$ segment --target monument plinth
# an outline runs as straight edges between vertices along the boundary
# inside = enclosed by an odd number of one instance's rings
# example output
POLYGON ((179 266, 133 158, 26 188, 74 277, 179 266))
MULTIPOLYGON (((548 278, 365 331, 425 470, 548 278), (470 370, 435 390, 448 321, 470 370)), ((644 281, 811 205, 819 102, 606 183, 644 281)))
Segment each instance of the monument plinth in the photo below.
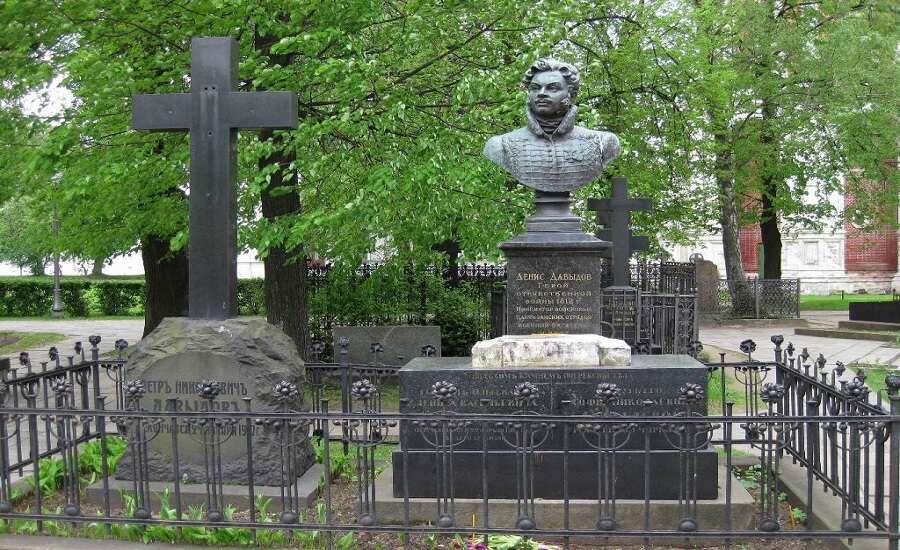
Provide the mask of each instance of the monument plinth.
POLYGON ((489 340, 480 341, 473 346, 471 355, 473 368, 542 368, 550 367, 569 368, 619 366, 627 366, 631 364, 631 349, 628 344, 620 340, 608 338, 594 334, 559 334, 555 335, 508 335, 489 340))
MULTIPOLYGON (((451 410, 455 413, 494 414, 507 415, 522 414, 522 402, 516 395, 517 388, 529 385, 529 413, 553 415, 593 415, 604 409, 604 399, 597 394, 598 384, 612 384, 621 391, 608 411, 627 416, 674 416, 686 412, 679 390, 689 384, 706 388, 707 370, 704 364, 686 355, 634 355, 630 365, 618 367, 518 368, 475 369, 470 358, 416 358, 400 370, 401 413, 436 413, 442 410, 432 391, 436 380, 456 388, 451 410)), ((455 472, 478 472, 475 475, 454 475, 454 495, 459 498, 484 498, 481 469, 485 449, 488 496, 492 499, 516 498, 516 482, 517 430, 506 422, 487 423, 453 429, 455 472)), ((678 499, 681 452, 677 447, 679 437, 662 426, 632 429, 616 453, 615 479, 617 499, 643 499, 646 461, 653 476, 650 499, 678 499)), ((591 439, 573 431, 564 433, 572 424, 551 425, 540 437, 533 464, 534 495, 540 498, 562 498, 564 464, 568 464, 568 476, 579 481, 570 485, 569 499, 596 499, 598 483, 597 452, 591 445, 591 439)), ((407 477, 410 498, 436 497, 435 479, 442 459, 435 450, 433 428, 426 423, 403 423, 400 435, 400 447, 393 459, 394 496, 403 496, 403 462, 409 462, 407 477)), ((716 499, 718 483, 716 451, 708 446, 696 454, 698 499, 716 499)), ((703 398, 691 405, 691 413, 706 414, 707 404, 703 398)))

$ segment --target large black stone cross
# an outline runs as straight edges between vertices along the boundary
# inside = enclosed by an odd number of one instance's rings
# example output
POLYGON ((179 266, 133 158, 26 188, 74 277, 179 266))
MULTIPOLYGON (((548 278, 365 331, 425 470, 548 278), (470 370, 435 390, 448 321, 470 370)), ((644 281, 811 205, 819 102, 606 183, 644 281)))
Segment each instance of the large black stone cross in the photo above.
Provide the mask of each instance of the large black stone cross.
POLYGON ((631 211, 643 210, 651 210, 651 200, 644 198, 628 198, 627 177, 612 177, 612 196, 608 199, 588 199, 588 209, 597 211, 596 222, 604 227, 597 235, 600 239, 612 241, 612 260, 613 286, 620 287, 630 286, 629 260, 633 252, 647 249, 649 244, 646 236, 633 236, 630 229, 631 221, 631 211))
POLYGON ((189 222, 190 231, 189 252, 189 316, 195 318, 222 319, 237 315, 237 213, 235 183, 237 167, 236 148, 237 129, 242 128, 293 128, 297 126, 297 103, 295 94, 290 92, 236 92, 238 65, 238 44, 233 38, 193 38, 191 49, 191 92, 155 95, 135 95, 134 100, 133 127, 140 130, 189 130, 191 156, 189 222))

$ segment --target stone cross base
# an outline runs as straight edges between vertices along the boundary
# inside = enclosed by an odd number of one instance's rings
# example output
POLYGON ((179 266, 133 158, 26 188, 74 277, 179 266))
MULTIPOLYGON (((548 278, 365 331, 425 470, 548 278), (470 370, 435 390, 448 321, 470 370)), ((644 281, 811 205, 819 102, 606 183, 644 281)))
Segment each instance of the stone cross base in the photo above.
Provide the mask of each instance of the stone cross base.
MULTIPOLYGON (((154 481, 169 481, 175 476, 194 483, 202 483, 208 478, 207 453, 214 449, 220 454, 218 466, 224 483, 247 484, 251 458, 256 485, 280 485, 284 442, 280 434, 253 423, 249 449, 246 422, 231 422, 216 415, 220 412, 272 412, 283 408, 293 411, 303 410, 304 363, 294 343, 282 330, 260 318, 240 318, 220 320, 180 318, 165 318, 157 328, 141 341, 124 367, 126 397, 139 379, 143 384, 140 399, 125 404, 145 411, 197 413, 197 417, 178 417, 176 427, 167 419, 162 423, 146 421, 143 426, 124 426, 131 444, 115 473, 119 479, 133 479, 137 473, 132 450, 145 443, 145 478, 154 481), (282 382, 293 386, 293 395, 282 401, 274 387, 282 382), (178 471, 173 468, 173 430, 178 447, 178 471), (199 386, 216 387, 215 396, 201 395, 199 386)), ((303 473, 316 461, 305 428, 295 430, 291 448, 295 460, 294 471, 303 473)))
POLYGON ((626 342, 593 334, 561 334, 557 335, 506 335, 494 339, 477 342, 472 349, 472 367, 476 369, 481 368, 536 368, 557 367, 566 368, 589 367, 608 367, 629 366, 631 362, 631 348, 626 342))

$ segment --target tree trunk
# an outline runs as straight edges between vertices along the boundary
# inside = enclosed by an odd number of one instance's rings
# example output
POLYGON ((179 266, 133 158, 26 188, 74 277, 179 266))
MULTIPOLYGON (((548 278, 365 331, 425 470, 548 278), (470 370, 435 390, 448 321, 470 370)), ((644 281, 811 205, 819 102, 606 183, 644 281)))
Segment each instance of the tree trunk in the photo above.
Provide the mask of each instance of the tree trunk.
POLYGON ((778 226, 778 212, 776 206, 779 187, 775 177, 772 164, 777 161, 777 154, 773 149, 776 145, 772 130, 774 108, 770 101, 764 100, 762 107, 762 132, 760 138, 764 157, 761 168, 761 192, 762 196, 760 226, 764 257, 762 279, 781 279, 782 255, 782 242, 780 230, 778 226))
POLYGON ((186 250, 172 252, 169 245, 169 239, 150 234, 142 239, 141 251, 145 276, 145 314, 144 337, 156 328, 164 317, 186 316, 188 311, 188 262, 186 250))
MULTIPOLYGON (((300 248, 286 249, 282 244, 278 243, 268 248, 268 255, 264 258, 265 274, 264 286, 268 321, 282 329, 295 343, 302 357, 306 356, 308 333, 308 323, 306 303, 306 264, 300 248)), ((286 181, 280 168, 272 173, 269 185, 261 192, 262 216, 273 223, 281 216, 300 213, 300 202, 296 187, 296 178, 292 174, 286 181), (284 185, 295 187, 293 192, 273 194, 272 190, 284 185)), ((260 160, 260 169, 272 164, 278 164, 283 168, 289 165, 292 159, 281 152, 277 152, 270 156, 260 160)), ((259 137, 263 140, 272 139, 272 131, 263 131, 259 137)))
POLYGON ((94 258, 91 272, 89 277, 103 277, 103 268, 105 263, 106 257, 97 257, 99 258, 94 258))
POLYGON ((719 147, 716 157, 716 183, 719 191, 720 221, 727 283, 732 300, 732 306, 736 315, 743 316, 753 311, 753 301, 743 267, 739 236, 740 228, 740 221, 737 198, 734 188, 732 160, 732 153, 727 138, 719 133, 715 138, 719 147))
MULTIPOLYGON (((306 262, 301 247, 285 248, 283 243, 277 242, 270 246, 264 260, 265 276, 264 283, 268 322, 280 328, 294 341, 301 356, 306 360, 309 329, 306 299, 306 262)), ((291 173, 286 180, 284 171, 294 158, 282 152, 278 146, 281 139, 274 138, 271 130, 260 131, 260 140, 276 140, 276 150, 271 156, 260 159, 259 166, 261 170, 273 164, 281 166, 271 174, 269 184, 261 193, 262 216, 268 221, 275 222, 280 216, 296 214, 301 210, 296 173, 291 173), (290 192, 273 194, 272 190, 283 186, 292 187, 290 192)), ((254 34, 254 47, 268 55, 271 63, 287 67, 292 61, 291 55, 270 54, 271 47, 279 38, 254 34)))

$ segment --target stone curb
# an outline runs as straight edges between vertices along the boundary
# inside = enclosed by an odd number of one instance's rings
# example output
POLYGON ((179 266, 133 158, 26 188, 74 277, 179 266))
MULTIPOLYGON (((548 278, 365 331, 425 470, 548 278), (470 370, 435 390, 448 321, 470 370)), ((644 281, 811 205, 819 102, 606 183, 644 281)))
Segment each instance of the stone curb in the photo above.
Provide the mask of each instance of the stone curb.
MULTIPOLYGON (((821 485, 816 484, 813 491, 813 510, 811 515, 808 519, 812 524, 813 528, 840 531, 842 515, 841 499, 826 492, 822 492, 821 485)), ((787 461, 781 461, 779 479, 784 490, 788 495, 791 501, 806 505, 807 487, 807 471, 800 466, 787 461)), ((858 538, 851 541, 847 539, 828 539, 818 541, 824 547, 837 550, 880 550, 886 547, 886 540, 882 539, 858 538)))
POLYGON ((797 328, 794 333, 798 335, 844 339, 850 339, 887 342, 893 342, 897 337, 896 335, 848 330, 844 330, 808 328, 797 328))

